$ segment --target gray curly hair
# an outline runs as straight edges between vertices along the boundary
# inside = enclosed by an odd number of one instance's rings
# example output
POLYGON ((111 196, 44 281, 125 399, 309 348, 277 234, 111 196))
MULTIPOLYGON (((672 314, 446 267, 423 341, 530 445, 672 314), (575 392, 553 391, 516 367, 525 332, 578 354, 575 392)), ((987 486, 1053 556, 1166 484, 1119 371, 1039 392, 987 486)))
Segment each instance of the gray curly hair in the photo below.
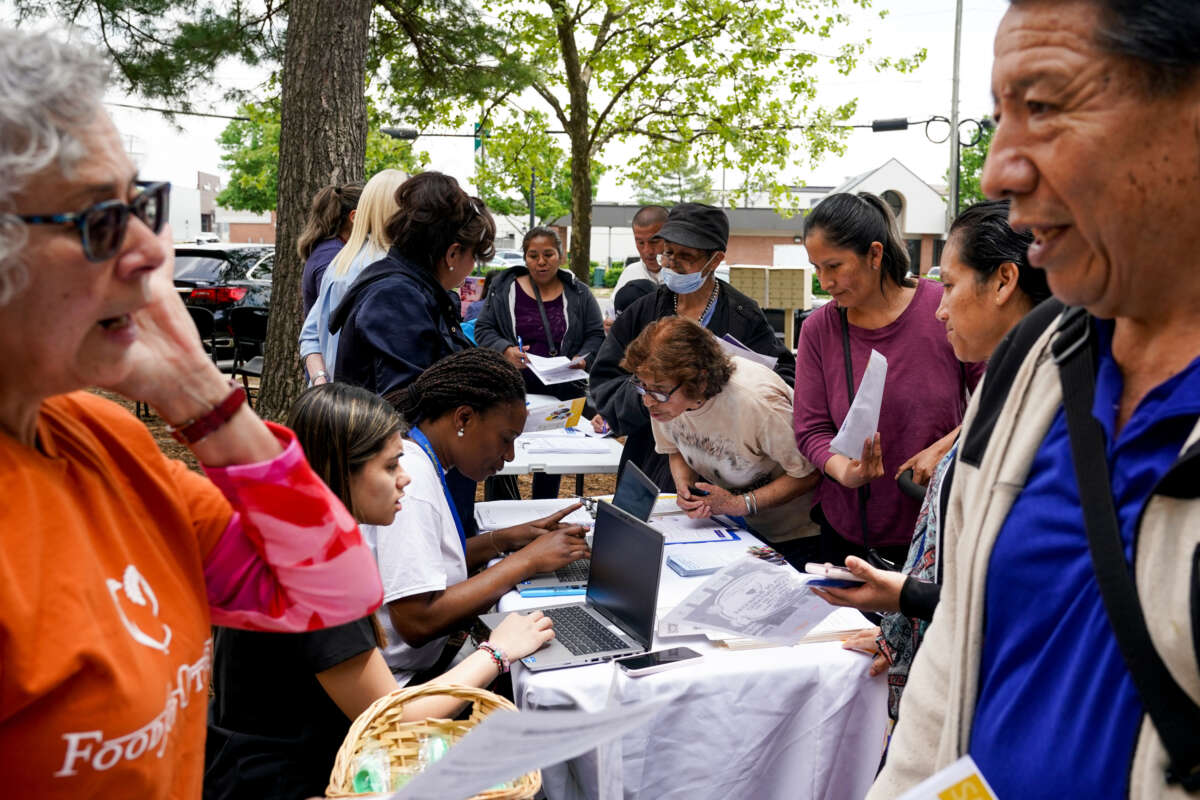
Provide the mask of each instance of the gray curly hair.
POLYGON ((13 215, 14 198, 30 178, 57 161, 60 169, 67 174, 84 154, 84 146, 73 132, 90 122, 101 109, 100 100, 108 82, 111 65, 94 47, 62 41, 46 33, 29 33, 0 26, 0 306, 10 302, 25 284, 28 276, 21 256, 27 237, 27 226, 13 215))

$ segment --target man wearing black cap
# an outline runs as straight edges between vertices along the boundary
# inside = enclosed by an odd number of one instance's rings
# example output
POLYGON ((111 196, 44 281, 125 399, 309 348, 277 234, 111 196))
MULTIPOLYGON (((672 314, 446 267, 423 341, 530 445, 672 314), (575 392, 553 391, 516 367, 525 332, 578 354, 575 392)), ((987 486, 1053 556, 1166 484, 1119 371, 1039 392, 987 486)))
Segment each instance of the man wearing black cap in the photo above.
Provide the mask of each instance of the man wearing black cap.
POLYGON ((714 276, 717 268, 724 258, 730 229, 725 211, 706 204, 685 203, 675 206, 654 238, 662 242, 663 249, 660 257, 662 283, 655 292, 635 301, 617 318, 598 353, 591 372, 589 394, 595 406, 617 435, 627 435, 620 468, 631 459, 665 491, 675 490, 666 457, 655 452, 648 414, 640 396, 627 381, 629 375, 619 367, 627 345, 652 321, 677 314, 697 321, 718 337, 728 333, 753 350, 778 359, 775 370, 790 387, 794 382, 795 356, 778 342, 760 307, 754 301, 714 276))

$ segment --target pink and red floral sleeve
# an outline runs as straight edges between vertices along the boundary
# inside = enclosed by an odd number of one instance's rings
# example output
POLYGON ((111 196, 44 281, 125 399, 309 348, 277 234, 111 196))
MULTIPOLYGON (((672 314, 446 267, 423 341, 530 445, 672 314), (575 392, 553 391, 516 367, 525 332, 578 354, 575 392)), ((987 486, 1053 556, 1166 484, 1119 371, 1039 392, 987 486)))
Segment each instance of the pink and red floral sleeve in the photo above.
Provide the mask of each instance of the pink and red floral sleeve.
POLYGON ((347 509, 311 469, 293 433, 283 426, 267 423, 284 448, 280 456, 265 462, 205 470, 235 511, 226 530, 205 560, 204 571, 213 624, 237 628, 281 632, 302 632, 346 623, 371 614, 382 603, 382 587, 374 558, 347 509))

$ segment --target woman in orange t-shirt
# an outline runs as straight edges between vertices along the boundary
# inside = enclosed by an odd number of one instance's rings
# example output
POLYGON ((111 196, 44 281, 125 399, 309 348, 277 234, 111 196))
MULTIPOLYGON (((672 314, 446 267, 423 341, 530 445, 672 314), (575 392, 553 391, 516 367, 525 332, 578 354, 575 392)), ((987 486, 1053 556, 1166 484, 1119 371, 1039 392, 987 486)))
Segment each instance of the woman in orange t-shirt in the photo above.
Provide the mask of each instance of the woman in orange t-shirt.
POLYGON ((171 233, 165 225, 170 185, 140 182, 116 129, 100 105, 110 66, 90 48, 62 43, 50 36, 0 29, 0 75, 15 78, 0 82, 0 332, 0 477, 6 496, 0 508, 0 773, 11 796, 193 798, 200 796, 206 700, 212 655, 210 624, 295 633, 360 619, 380 604, 378 572, 350 514, 312 471, 290 430, 262 422, 205 352, 187 311, 173 288, 171 233), (205 468, 207 479, 164 457, 143 424, 117 405, 81 390, 94 385, 146 404, 170 425, 205 468))

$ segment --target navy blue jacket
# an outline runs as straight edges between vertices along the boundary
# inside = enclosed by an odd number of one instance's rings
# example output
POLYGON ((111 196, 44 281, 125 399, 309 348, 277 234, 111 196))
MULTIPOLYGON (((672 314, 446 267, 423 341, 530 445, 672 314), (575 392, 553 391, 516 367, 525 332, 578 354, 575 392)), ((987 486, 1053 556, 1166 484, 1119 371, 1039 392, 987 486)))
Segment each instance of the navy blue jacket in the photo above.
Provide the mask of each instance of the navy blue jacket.
POLYGON ((330 318, 330 331, 341 331, 335 366, 336 379, 362 386, 381 395, 407 386, 427 368, 447 355, 473 346, 460 327, 459 316, 451 295, 428 271, 416 265, 392 248, 385 258, 370 265, 360 274, 330 318))

